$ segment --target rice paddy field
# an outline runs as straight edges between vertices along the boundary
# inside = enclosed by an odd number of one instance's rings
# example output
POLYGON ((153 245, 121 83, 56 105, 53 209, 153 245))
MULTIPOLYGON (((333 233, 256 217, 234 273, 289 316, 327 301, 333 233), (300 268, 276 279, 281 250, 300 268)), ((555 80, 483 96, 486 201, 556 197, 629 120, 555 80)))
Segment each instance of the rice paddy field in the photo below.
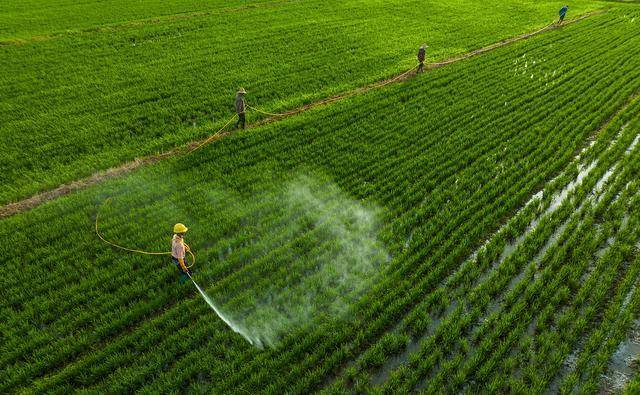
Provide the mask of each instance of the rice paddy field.
POLYGON ((563 25, 556 24, 562 2, 515 0, 473 2, 466 0, 233 1, 5 1, 0 4, 0 230, 0 255, 5 271, 0 280, 0 393, 322 393, 326 394, 467 393, 640 393, 640 4, 633 1, 581 1, 571 5, 563 25), (179 284, 180 274, 168 256, 139 253, 170 251, 173 225, 180 221, 190 228, 184 237, 196 256, 190 282, 179 284), (235 91, 246 87, 248 129, 232 131, 235 91), (417 49, 427 42, 426 72, 415 73, 417 49))

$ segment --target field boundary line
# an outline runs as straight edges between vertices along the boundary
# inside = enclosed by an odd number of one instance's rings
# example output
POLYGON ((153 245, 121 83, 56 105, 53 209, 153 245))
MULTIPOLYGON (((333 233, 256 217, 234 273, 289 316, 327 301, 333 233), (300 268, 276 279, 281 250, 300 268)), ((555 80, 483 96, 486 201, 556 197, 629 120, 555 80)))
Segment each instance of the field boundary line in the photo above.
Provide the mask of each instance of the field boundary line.
MULTIPOLYGON (((189 153, 205 144, 216 141, 235 133, 235 130, 222 131, 203 139, 192 141, 182 146, 157 154, 136 158, 121 165, 98 171, 90 176, 66 183, 52 189, 38 193, 26 198, 0 206, 0 220, 29 210, 58 198, 103 182, 107 180, 125 175, 141 167, 154 164, 161 160, 189 153)), ((265 118, 247 126, 249 129, 272 123, 304 112, 319 107, 327 105, 395 83, 417 76, 415 67, 396 76, 365 85, 345 92, 316 101, 271 117, 265 118)), ((581 21, 589 17, 606 13, 608 9, 600 9, 582 15, 561 25, 552 24, 533 32, 522 34, 440 62, 427 64, 425 69, 429 71, 465 60, 470 58, 544 33, 571 24, 581 21)))

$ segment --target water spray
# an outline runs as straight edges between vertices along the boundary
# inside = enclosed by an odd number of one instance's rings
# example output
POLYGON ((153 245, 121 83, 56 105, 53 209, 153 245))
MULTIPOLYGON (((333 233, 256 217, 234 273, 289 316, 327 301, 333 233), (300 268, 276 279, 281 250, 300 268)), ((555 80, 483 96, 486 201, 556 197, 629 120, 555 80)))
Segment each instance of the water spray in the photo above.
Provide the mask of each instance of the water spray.
MULTIPOLYGON (((283 215, 279 222, 286 231, 278 246, 289 245, 304 234, 309 243, 319 248, 300 246, 294 258, 278 260, 278 267, 287 273, 278 276, 278 281, 268 281, 269 273, 260 273, 268 267, 259 263, 259 251, 243 259, 258 260, 256 267, 245 273, 240 271, 235 281, 226 286, 221 294, 213 293, 213 298, 196 282, 190 273, 185 273, 208 305, 225 324, 256 348, 275 347, 282 338, 307 324, 319 316, 325 316, 335 320, 348 319, 350 307, 369 287, 382 265, 390 259, 383 244, 377 239, 379 210, 371 204, 364 205, 359 201, 343 193, 338 186, 303 175, 289 181, 282 190, 268 191, 263 195, 253 196, 252 200, 265 200, 267 207, 283 215), (242 276, 253 276, 256 272, 268 280, 258 283, 242 276)), ((98 215, 96 215, 96 234, 104 242, 115 248, 135 253, 170 256, 171 252, 152 252, 123 246, 107 239, 100 232, 98 215)), ((272 239, 272 229, 255 222, 255 236, 257 242, 272 239)), ((222 201, 235 200, 242 202, 241 197, 224 193, 216 197, 222 201)), ((251 218, 239 216, 237 220, 242 221, 245 226, 251 226, 251 218)), ((234 210, 233 206, 226 205, 228 210, 234 210)))
POLYGON ((216 306, 213 301, 206 293, 195 281, 188 272, 187 274, 201 295, 222 321, 228 326, 235 332, 239 334, 247 340, 251 344, 255 346, 260 349, 263 349, 264 347, 261 340, 257 337, 253 337, 245 330, 237 326, 219 310, 216 306))

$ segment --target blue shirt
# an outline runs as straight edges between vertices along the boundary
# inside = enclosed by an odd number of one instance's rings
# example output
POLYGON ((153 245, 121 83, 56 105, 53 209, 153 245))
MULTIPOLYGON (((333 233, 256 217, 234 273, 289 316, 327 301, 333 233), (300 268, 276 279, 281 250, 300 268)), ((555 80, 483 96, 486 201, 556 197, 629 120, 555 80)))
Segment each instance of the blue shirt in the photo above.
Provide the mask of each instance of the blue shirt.
POLYGON ((565 16, 568 9, 568 7, 567 6, 563 6, 560 10, 559 15, 561 16, 565 16))

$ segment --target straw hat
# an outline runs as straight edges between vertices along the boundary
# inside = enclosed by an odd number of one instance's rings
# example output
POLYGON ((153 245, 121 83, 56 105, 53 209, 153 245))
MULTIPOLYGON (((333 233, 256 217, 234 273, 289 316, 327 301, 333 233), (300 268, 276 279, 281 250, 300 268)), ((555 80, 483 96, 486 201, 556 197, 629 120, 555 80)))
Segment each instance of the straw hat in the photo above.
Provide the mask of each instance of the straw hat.
POLYGON ((246 92, 244 88, 240 88, 237 93, 244 94, 246 94, 246 92))

